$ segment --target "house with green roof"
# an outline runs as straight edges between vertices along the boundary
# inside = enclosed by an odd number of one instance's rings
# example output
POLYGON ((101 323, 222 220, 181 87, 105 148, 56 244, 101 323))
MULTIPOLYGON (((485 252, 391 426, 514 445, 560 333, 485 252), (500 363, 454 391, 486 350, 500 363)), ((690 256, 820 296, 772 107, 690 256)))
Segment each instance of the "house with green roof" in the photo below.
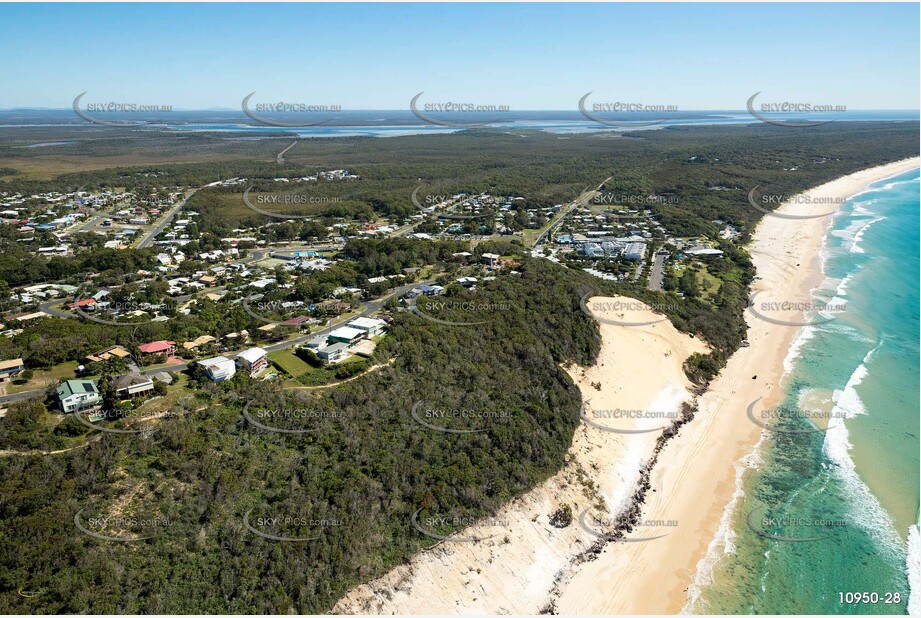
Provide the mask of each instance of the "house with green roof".
POLYGON ((102 398, 99 392, 96 382, 92 380, 68 380, 63 382, 56 390, 56 392, 61 410, 66 413, 73 412, 78 409, 86 409, 102 404, 102 398))

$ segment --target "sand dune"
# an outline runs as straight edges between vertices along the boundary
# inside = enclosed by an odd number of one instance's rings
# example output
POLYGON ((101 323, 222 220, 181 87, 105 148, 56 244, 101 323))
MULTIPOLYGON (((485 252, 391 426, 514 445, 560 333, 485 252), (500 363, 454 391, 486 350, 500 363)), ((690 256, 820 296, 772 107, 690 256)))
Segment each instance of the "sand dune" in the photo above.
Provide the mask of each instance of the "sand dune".
MULTIPOLYGON (((737 466, 744 466, 760 436, 760 428, 747 420, 746 407, 760 397, 765 406, 775 405, 781 395, 785 357, 799 329, 782 323, 803 320, 802 310, 761 312, 773 320, 759 319, 747 311, 750 346, 739 349, 706 393, 698 398, 699 409, 694 419, 663 447, 651 472, 641 518, 643 522, 627 538, 633 541, 596 544, 597 538, 576 523, 562 529, 550 525, 549 516, 562 502, 569 503, 577 514, 594 507, 599 515, 614 516, 628 507, 641 476, 640 469, 652 457, 659 432, 624 434, 598 429, 597 424, 624 429, 654 429, 664 424, 660 418, 612 418, 614 410, 675 410, 692 395, 681 366, 689 354, 706 349, 700 341, 676 331, 668 320, 640 326, 616 325, 608 322, 654 322, 662 317, 626 298, 595 298, 586 303, 600 321, 602 349, 596 366, 569 370, 582 392, 588 418, 577 430, 564 469, 540 486, 502 508, 497 518, 506 523, 504 533, 478 543, 442 542, 382 577, 350 591, 336 606, 334 612, 468 614, 535 613, 550 607, 563 614, 674 613, 689 609, 688 600, 706 573, 708 546, 719 552, 718 534, 721 520, 736 491, 737 466)), ((766 215, 759 225, 750 249, 759 276, 752 287, 760 302, 805 301, 822 278, 818 254, 830 217, 790 219, 766 215)), ((847 198, 860 192, 870 183, 919 166, 918 158, 858 172, 805 192, 808 198, 783 204, 778 213, 800 216, 829 212, 827 198, 847 198)), ((473 526, 462 534, 472 536, 496 533, 473 526)))
MULTIPOLYGON (((742 459, 752 453, 762 431, 745 416, 748 404, 761 397, 765 407, 776 405, 781 397, 784 360, 800 328, 759 319, 747 311, 750 346, 739 349, 699 401, 698 415, 664 449, 650 480, 657 491, 647 500, 646 517, 677 516, 680 532, 657 541, 607 549, 599 559, 579 570, 561 596, 557 607, 561 613, 677 613, 686 607, 699 568, 705 569, 708 546, 718 533, 722 514, 736 491, 736 467, 747 465, 742 459), (597 585, 606 582, 602 591, 597 585)), ((757 229, 750 249, 758 275, 751 292, 758 293, 758 302, 808 300, 811 291, 823 281, 818 250, 832 218, 789 219, 765 215, 757 229)), ((864 190, 869 183, 919 166, 917 158, 858 172, 805 192, 811 199, 782 205, 779 212, 798 216, 829 212, 829 205, 819 198, 848 198, 864 190)), ((803 321, 803 311, 761 312, 780 322, 803 321)))
MULTIPOLYGON (((629 298, 591 298, 585 305, 605 320, 657 323, 640 326, 622 326, 600 322, 603 342, 597 365, 587 368, 573 367, 568 371, 583 392, 584 412, 594 424, 617 429, 651 430, 643 434, 620 434, 585 423, 578 428, 564 468, 545 483, 505 506, 495 517, 504 524, 497 535, 495 529, 473 525, 460 536, 497 536, 477 543, 444 542, 416 556, 409 565, 400 566, 383 577, 352 590, 333 608, 336 613, 536 613, 548 606, 555 588, 565 584, 575 558, 599 540, 575 522, 562 529, 550 525, 550 516, 563 502, 570 504, 576 516, 587 508, 603 519, 616 515, 628 502, 635 489, 643 463, 651 456, 660 430, 680 408, 682 402, 690 399, 689 385, 681 366, 690 353, 707 351, 704 343, 678 332, 670 322, 629 298), (642 416, 644 409, 667 418, 616 418, 620 416, 642 416)), ((657 530, 638 528, 632 538, 656 535, 657 530)))

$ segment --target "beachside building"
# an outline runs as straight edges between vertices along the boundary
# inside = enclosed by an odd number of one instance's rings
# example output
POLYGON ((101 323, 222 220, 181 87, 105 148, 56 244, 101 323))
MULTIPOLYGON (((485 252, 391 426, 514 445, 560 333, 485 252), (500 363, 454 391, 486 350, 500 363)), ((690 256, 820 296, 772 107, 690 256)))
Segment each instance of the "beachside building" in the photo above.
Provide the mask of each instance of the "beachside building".
POLYGON ((700 258, 713 257, 719 256, 723 254, 723 251, 704 245, 698 245, 684 249, 684 253, 687 255, 700 258))
POLYGON ((204 345, 214 342, 217 339, 213 336, 207 335, 203 335, 198 337, 193 340, 185 342, 182 345, 185 350, 191 351, 196 349, 204 345))
POLYGON ((10 360, 0 361, 0 381, 6 380, 17 374, 25 369, 23 360, 20 358, 10 360))
POLYGON ((239 353, 236 360, 237 364, 240 368, 249 372, 250 376, 254 376, 264 369, 268 366, 268 359, 266 350, 258 347, 253 347, 239 353))
POLYGON ((335 364, 347 359, 351 356, 349 343, 335 343, 317 351, 317 356, 321 359, 329 364, 335 364))
POLYGON ((326 346, 327 342, 327 335, 321 335, 311 339, 306 345, 306 348, 311 350, 315 352, 326 346))
POLYGON ((104 349, 99 352, 87 356, 85 360, 88 362, 100 362, 114 358, 130 358, 131 355, 129 351, 120 345, 115 345, 104 349))
POLYGON ((91 380, 67 380, 60 385, 56 390, 59 405, 61 410, 66 413, 73 412, 78 409, 85 409, 94 407, 102 403, 102 399, 97 387, 96 382, 91 380))
POLYGON ((356 343, 360 340, 366 337, 366 332, 352 327, 347 326, 334 329, 329 335, 329 340, 333 342, 345 343, 350 346, 356 343))
POLYGON ((490 267, 495 267, 499 266, 501 256, 497 254, 489 253, 484 253, 481 257, 481 261, 485 264, 490 267))
POLYGON ((418 286, 413 288, 407 293, 407 297, 412 299, 422 295, 427 296, 435 296, 443 294, 444 290, 443 286, 431 285, 423 283, 418 286))
POLYGON ((125 375, 114 377, 110 383, 115 390, 116 396, 122 399, 126 399, 145 396, 153 393, 154 389, 153 381, 149 377, 136 372, 125 374, 125 375))
POLYGON ((348 322, 347 326, 365 333, 367 337, 375 337, 383 334, 386 324, 383 320, 379 319, 364 317, 359 317, 348 322))
POLYGON ((631 242, 626 245, 623 253, 623 257, 628 260, 637 261, 643 260, 645 256, 646 244, 639 242, 631 242))
POLYGON ((203 360, 196 363, 204 368, 208 378, 215 382, 220 382, 232 378, 236 372, 236 366, 234 361, 223 356, 220 356, 203 360))
POLYGON ((176 352, 176 341, 159 340, 144 344, 139 346, 139 350, 143 355, 162 354, 171 355, 176 352))

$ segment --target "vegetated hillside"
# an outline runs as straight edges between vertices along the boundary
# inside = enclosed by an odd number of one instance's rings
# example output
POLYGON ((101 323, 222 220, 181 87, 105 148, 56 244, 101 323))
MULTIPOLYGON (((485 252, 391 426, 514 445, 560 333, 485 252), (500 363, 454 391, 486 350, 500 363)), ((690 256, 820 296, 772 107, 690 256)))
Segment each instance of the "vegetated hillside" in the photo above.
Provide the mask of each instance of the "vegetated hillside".
MULTIPOLYGON (((597 327, 578 308, 586 292, 621 292, 665 306, 678 328, 703 336, 714 348, 712 355, 692 358, 687 371, 701 383, 713 376, 744 337, 742 314, 752 273, 746 250, 720 243, 726 254, 707 269, 719 282, 716 293, 696 296, 692 279, 662 293, 646 292, 642 283, 614 286, 542 260, 521 258, 521 275, 502 276, 472 294, 452 286, 437 319, 485 324, 451 327, 405 312, 397 313, 389 336, 381 342, 378 359, 392 364, 333 390, 287 393, 241 376, 219 387, 202 383, 198 396, 178 401, 152 434, 99 435, 83 447, 54 456, 0 456, 0 610, 11 612, 317 612, 328 610, 347 587, 383 572, 434 541, 412 528, 412 516, 452 520, 428 528, 435 534, 448 535, 548 477, 560 467, 578 421, 579 395, 558 364, 592 362, 599 346, 597 327), (316 430, 305 434, 268 433, 243 418, 243 409, 289 413, 258 418, 267 425, 316 430), (74 516, 80 511, 85 525, 110 536, 151 536, 128 544, 97 539, 75 529, 74 516), (451 429, 487 431, 461 434, 435 431, 413 419, 413 408, 446 412, 422 419, 451 429), (257 527, 277 536, 319 538, 301 542, 273 542, 254 534, 242 522, 248 512, 257 527), (296 522, 264 523, 257 518, 295 518, 296 522), (487 309, 464 310, 465 300, 487 309)), ((746 200, 752 187, 788 194, 858 169, 917 154, 917 122, 887 125, 847 123, 804 131, 773 127, 671 129, 623 135, 559 136, 531 132, 524 138, 487 131, 382 140, 308 140, 291 151, 285 166, 237 161, 158 166, 176 183, 202 183, 229 176, 278 176, 346 166, 363 179, 342 189, 355 192, 377 212, 414 211, 408 197, 422 178, 435 192, 487 190, 561 203, 610 175, 609 192, 676 194, 678 201, 652 205, 653 212, 675 235, 714 234, 716 217, 748 231, 760 215, 746 200)), ((0 423, 0 444, 27 443, 32 432, 60 432, 77 439, 81 430, 72 423, 49 429, 50 417, 39 404, 18 404, 0 423)), ((61 184, 129 185, 137 167, 62 176, 61 184)), ((194 205, 219 233, 225 229, 214 193, 201 192, 194 205)), ((351 246, 354 257, 382 261, 367 272, 387 272, 393 246, 374 258, 374 243, 351 246)), ((75 266, 129 271, 106 263, 54 262, 69 275, 75 266)), ((486 243, 476 251, 517 252, 509 243, 486 243)), ((217 312, 190 318, 211 325, 217 312)), ((139 252, 131 257, 141 263, 150 255, 139 252)))
MULTIPOLYGON (((608 190, 621 195, 670 195, 678 201, 652 205, 654 211, 672 232, 687 235, 714 231, 710 221, 720 218, 747 230, 761 215, 747 203, 748 192, 756 186, 771 194, 789 194, 863 168, 918 154, 918 122, 838 122, 804 129, 766 125, 673 127, 622 134, 609 132, 563 135, 531 130, 512 133, 482 128, 443 135, 419 135, 389 138, 315 138, 298 140, 280 165, 275 156, 295 139, 229 140, 225 134, 184 134, 94 127, 88 130, 93 137, 67 147, 69 164, 83 157, 97 165, 102 148, 109 168, 62 174, 50 181, 34 181, 0 176, 0 189, 33 194, 56 186, 61 189, 123 187, 134 192, 170 184, 194 186, 241 176, 256 184, 254 191, 295 192, 322 198, 338 197, 342 200, 288 208, 332 217, 353 216, 364 220, 372 212, 402 216, 417 212, 411 201, 412 191, 421 185, 423 194, 488 192, 521 195, 536 205, 569 202, 585 188, 613 176, 608 190), (361 181, 308 183, 296 188, 272 182, 277 177, 301 177, 343 167, 361 176, 361 181), (138 152, 149 153, 149 162, 137 162, 138 152), (133 159, 119 164, 119 155, 133 159)), ((260 216, 244 207, 241 189, 208 188, 193 196, 189 208, 200 211, 205 230, 223 234, 238 226, 260 222, 260 216)), ((0 140, 0 161, 15 168, 17 156, 33 165, 42 160, 41 149, 16 148, 0 140)))
MULTIPOLYGON (((350 586, 382 572, 436 541, 414 530, 410 520, 419 508, 421 518, 444 517, 457 524, 429 527, 434 534, 452 535, 469 519, 487 514, 559 470, 578 420, 580 395, 559 364, 568 362, 591 363, 599 349, 598 327, 579 310, 579 299, 589 283, 588 277, 541 260, 527 260, 519 274, 501 277, 476 294, 452 288, 448 308, 432 310, 439 319, 487 322, 476 326, 446 326, 407 312, 396 312, 390 334, 380 343, 379 359, 393 364, 332 390, 279 392, 278 387, 241 376, 219 387, 203 383, 200 396, 179 402, 150 434, 101 435, 83 447, 59 455, 0 457, 0 611, 18 613, 323 612, 350 586), (242 520, 251 509, 250 525, 264 525, 258 518, 288 517, 307 520, 261 528, 279 537, 320 537, 306 542, 274 542, 251 533, 242 520), (271 433, 250 424, 243 416, 244 407, 252 419, 261 411, 276 410, 275 417, 258 417, 261 423, 288 429, 309 427, 314 432, 301 434, 271 433), (84 527, 109 536, 151 536, 147 540, 124 542, 103 541, 76 530, 73 517, 80 511, 84 527), (431 430, 412 418, 417 403, 419 419, 451 429, 487 431, 457 434, 431 430), (424 410, 467 411, 463 417, 424 417, 424 410), (478 307, 471 312, 461 302, 475 294, 478 307), (20 589, 38 592, 27 599, 16 592, 20 589)), ((22 404, 0 423, 0 439, 49 420, 38 404, 22 404)), ((115 426, 132 427, 130 419, 115 426)))

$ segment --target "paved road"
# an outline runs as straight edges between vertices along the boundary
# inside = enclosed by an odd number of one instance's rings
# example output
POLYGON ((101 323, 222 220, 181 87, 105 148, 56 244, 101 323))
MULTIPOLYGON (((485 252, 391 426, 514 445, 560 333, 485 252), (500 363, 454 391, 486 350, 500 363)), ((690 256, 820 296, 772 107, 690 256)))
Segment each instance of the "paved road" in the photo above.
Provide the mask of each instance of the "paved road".
POLYGON ((112 216, 108 213, 103 213, 92 216, 87 222, 77 226, 75 232, 83 232, 88 230, 94 226, 102 222, 106 219, 112 216))
POLYGON ((545 231, 536 238, 531 248, 536 249, 547 239, 549 239, 552 234, 573 211, 580 207, 585 206, 612 177, 608 177, 597 186, 594 190, 590 191, 584 192, 571 203, 568 209, 555 220, 545 231))
POLYGON ((284 155, 299 142, 296 140, 278 154, 276 160, 278 164, 284 164, 285 160, 284 155))
POLYGON ((36 398, 43 395, 45 393, 45 389, 37 389, 35 390, 25 391, 18 393, 0 396, 0 403, 6 403, 29 399, 36 398))
MULTIPOLYGON (((269 345, 262 348, 269 352, 281 350, 302 344, 320 335, 327 335, 344 322, 360 317, 366 317, 380 310, 392 298, 401 296, 413 288, 423 283, 434 283, 434 280, 403 285, 379 299, 367 302, 361 312, 335 321, 323 329, 300 336, 296 338, 269 345)), ((43 396, 46 389, 37 389, 0 397, 0 402, 4 403, 43 396)), ((145 369, 141 372, 150 375, 163 372, 170 373, 185 371, 189 366, 188 362, 165 367, 145 369)), ((240 352, 230 352, 223 355, 231 358, 236 357, 240 352)), ((73 317, 72 313, 67 317, 73 317)))
POLYGON ((161 233, 169 224, 175 215, 199 189, 193 189, 185 199, 171 209, 166 215, 162 217, 161 221, 145 235, 143 239, 138 243, 137 248, 144 248, 153 243, 157 235, 161 233))
POLYGON ((649 278, 649 282, 648 286, 650 291, 662 291, 662 282, 664 271, 664 264, 667 257, 667 253, 657 252, 655 255, 649 278))

